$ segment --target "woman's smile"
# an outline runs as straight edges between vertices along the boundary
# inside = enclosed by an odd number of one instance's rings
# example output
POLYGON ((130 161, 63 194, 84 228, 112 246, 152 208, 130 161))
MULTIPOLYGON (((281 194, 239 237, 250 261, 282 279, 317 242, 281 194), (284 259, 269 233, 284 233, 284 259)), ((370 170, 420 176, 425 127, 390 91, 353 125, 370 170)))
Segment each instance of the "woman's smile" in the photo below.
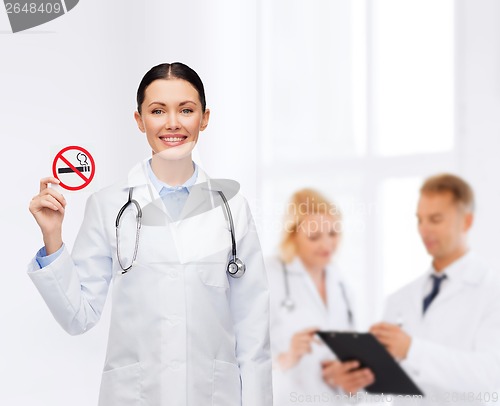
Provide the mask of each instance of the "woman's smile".
POLYGON ((166 134, 168 135, 163 135, 159 137, 160 139, 163 143, 164 144, 169 147, 175 147, 181 145, 186 141, 188 137, 184 135, 180 134, 166 134))

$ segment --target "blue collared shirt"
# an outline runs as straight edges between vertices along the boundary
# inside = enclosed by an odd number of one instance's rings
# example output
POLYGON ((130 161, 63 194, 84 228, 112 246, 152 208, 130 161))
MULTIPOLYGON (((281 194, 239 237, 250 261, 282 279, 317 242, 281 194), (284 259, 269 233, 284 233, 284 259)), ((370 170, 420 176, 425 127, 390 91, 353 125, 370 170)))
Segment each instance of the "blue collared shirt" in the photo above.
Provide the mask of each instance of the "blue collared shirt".
MULTIPOLYGON (((148 175, 151 182, 157 191, 165 205, 169 214, 174 221, 178 219, 189 195, 190 188, 195 184, 198 174, 198 166, 193 160, 193 166, 194 170, 193 174, 183 185, 175 186, 171 186, 159 180, 154 173, 151 166, 151 159, 149 159, 147 167, 148 175)), ((60 256, 64 248, 64 242, 59 250, 47 256, 45 247, 42 247, 36 254, 36 260, 40 268, 47 266, 60 256)))
POLYGON ((193 162, 194 173, 183 185, 175 186, 171 186, 159 180, 154 173, 151 166, 151 160, 149 160, 149 165, 147 165, 148 174, 151 181, 165 205, 169 214, 174 221, 178 219, 189 195, 190 188, 195 184, 198 174, 198 165, 193 162))

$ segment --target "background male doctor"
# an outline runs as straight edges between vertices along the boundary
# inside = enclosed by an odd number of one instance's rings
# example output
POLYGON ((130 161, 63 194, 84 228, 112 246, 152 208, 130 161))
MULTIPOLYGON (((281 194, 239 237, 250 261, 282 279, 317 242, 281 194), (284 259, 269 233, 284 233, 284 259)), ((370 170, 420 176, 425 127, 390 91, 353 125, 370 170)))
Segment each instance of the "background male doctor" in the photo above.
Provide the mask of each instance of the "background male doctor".
MULTIPOLYGON (((428 272, 390 296, 386 305, 384 322, 374 325, 370 330, 387 349, 401 364, 420 389, 425 393, 424 401, 433 404, 448 404, 453 403, 482 404, 500 402, 500 278, 481 262, 468 248, 467 235, 473 223, 474 201, 473 191, 465 181, 454 175, 444 174, 428 178, 422 186, 417 209, 418 231, 428 252, 432 257, 432 264, 428 272)), ((344 390, 355 391, 371 383, 373 377, 360 378, 352 381, 346 365, 337 366, 338 383, 346 382, 344 390)))

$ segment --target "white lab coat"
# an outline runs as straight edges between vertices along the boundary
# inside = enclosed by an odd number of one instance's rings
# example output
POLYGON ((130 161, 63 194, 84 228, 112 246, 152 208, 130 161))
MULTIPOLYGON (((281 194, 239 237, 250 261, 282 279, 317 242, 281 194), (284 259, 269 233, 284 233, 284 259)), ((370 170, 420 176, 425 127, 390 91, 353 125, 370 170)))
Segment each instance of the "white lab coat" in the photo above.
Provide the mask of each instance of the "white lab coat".
POLYGON ((500 398, 500 277, 488 268, 472 253, 468 253, 445 269, 447 277, 439 293, 423 316, 422 311, 423 299, 428 291, 431 270, 394 294, 387 301, 384 320, 393 323, 401 323, 403 329, 413 338, 407 358, 402 365, 412 379, 426 395, 425 402, 444 405, 453 403, 484 404, 488 397, 492 401, 493 391, 500 398), (461 395, 474 392, 477 399, 472 402, 461 395), (482 395, 482 401, 478 398, 482 395))
POLYGON ((290 312, 281 304, 286 296, 283 268, 281 262, 275 258, 271 258, 266 261, 266 267, 269 277, 269 285, 271 293, 271 349, 273 357, 274 406, 315 403, 320 404, 341 403, 336 401, 342 398, 341 392, 333 389, 323 381, 321 361, 335 359, 334 355, 326 345, 313 342, 311 353, 304 355, 297 365, 285 371, 281 370, 275 360, 279 354, 288 350, 293 335, 301 330, 312 327, 317 327, 321 330, 334 330, 341 331, 352 330, 353 326, 349 316, 352 300, 352 295, 344 283, 337 267, 333 264, 327 267, 326 276, 327 306, 323 302, 315 285, 299 258, 294 259, 287 267, 290 292, 290 297, 294 303, 294 310, 290 312))
MULTIPOLYGON (((146 173, 147 159, 132 169, 127 181, 92 194, 88 201, 84 219, 71 255, 66 251, 50 265, 40 270, 34 261, 28 273, 56 319, 66 331, 73 335, 83 333, 98 322, 112 280, 112 311, 107 352, 99 398, 99 406, 186 406, 212 405, 217 406, 272 406, 271 362, 269 344, 269 296, 267 279, 255 226, 246 200, 239 193, 229 200, 235 227, 238 257, 246 263, 247 271, 239 280, 229 277, 226 272, 226 265, 231 248, 229 227, 222 206, 181 221, 158 224, 158 218, 168 218, 163 204, 146 173), (120 207, 127 201, 128 191, 133 186, 133 196, 145 210, 136 264, 128 273, 122 274, 116 255, 115 220, 120 207), (165 216, 147 218, 152 207, 165 216)), ((132 215, 120 238, 121 258, 128 264, 132 256, 135 237, 135 219, 132 215)), ((200 197, 190 193, 181 216, 186 217, 199 203, 200 197)), ((206 182, 208 176, 200 169, 196 183, 206 182)))

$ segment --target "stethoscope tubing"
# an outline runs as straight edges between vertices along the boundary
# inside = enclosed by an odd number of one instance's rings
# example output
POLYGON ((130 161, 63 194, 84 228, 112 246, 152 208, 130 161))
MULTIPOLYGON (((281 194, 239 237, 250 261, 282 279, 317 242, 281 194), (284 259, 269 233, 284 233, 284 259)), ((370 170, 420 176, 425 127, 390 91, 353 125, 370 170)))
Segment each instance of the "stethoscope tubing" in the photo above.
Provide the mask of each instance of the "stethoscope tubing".
POLYGON ((129 271, 132 267, 136 259, 138 250, 139 243, 140 231, 142 223, 142 210, 139 204, 136 200, 132 198, 133 194, 133 186, 129 190, 128 199, 126 203, 122 206, 117 215, 115 223, 115 231, 117 243, 117 258, 123 274, 129 271), (119 239, 119 235, 120 221, 122 216, 124 212, 131 203, 135 205, 137 210, 136 223, 136 234, 134 250, 133 258, 130 265, 127 267, 124 266, 121 260, 119 239))
MULTIPOLYGON (((139 246, 140 235, 140 231, 142 223, 142 210, 140 204, 133 197, 133 187, 129 187, 128 201, 120 208, 115 221, 115 230, 117 250, 117 259, 123 274, 129 271, 133 266, 136 260, 139 246), (134 205, 137 209, 136 224, 136 235, 132 260, 129 266, 124 265, 121 258, 119 238, 120 221, 124 212, 130 205, 134 205)), ((219 190, 217 191, 223 202, 225 212, 229 221, 231 238, 231 259, 227 266, 227 271, 230 276, 234 278, 240 278, 245 273, 246 267, 242 260, 237 258, 236 238, 235 237, 233 217, 227 200, 223 192, 219 190)))

